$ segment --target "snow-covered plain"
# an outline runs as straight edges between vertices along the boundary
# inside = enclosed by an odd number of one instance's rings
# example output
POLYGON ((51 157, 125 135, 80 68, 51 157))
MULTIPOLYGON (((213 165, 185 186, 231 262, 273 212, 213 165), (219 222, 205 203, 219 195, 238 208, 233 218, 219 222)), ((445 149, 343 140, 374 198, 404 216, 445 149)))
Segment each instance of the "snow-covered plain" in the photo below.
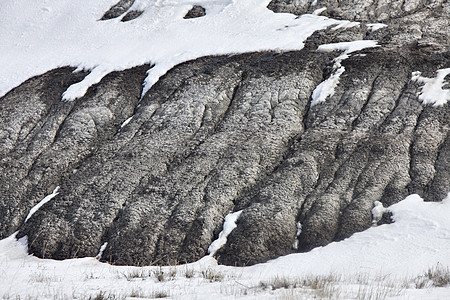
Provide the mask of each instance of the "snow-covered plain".
POLYGON ((450 299, 450 287, 433 287, 433 281, 424 275, 430 268, 446 271, 446 277, 450 276, 450 194, 441 202, 425 202, 416 194, 388 208, 392 212, 395 223, 371 228, 342 241, 329 244, 306 253, 291 254, 265 263, 247 267, 219 266, 213 257, 207 256, 195 263, 177 266, 149 267, 114 266, 100 262, 94 258, 71 259, 63 261, 40 259, 27 254, 26 240, 17 241, 13 236, 0 241, 0 296, 6 299, 68 299, 77 298, 85 299, 101 296, 119 299, 169 297, 173 299, 233 299, 237 298, 256 299, 309 299, 313 298, 350 299, 450 299))

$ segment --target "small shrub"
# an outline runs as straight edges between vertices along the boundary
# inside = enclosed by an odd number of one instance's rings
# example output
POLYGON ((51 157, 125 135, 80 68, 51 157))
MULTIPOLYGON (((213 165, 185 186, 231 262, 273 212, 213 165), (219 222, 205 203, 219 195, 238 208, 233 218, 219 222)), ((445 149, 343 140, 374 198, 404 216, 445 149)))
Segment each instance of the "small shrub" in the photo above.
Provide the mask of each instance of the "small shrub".
POLYGON ((450 285, 450 271, 449 267, 445 268, 440 265, 435 266, 437 267, 431 268, 427 271, 426 276, 432 283, 433 286, 438 287, 444 287, 450 285))
POLYGON ((170 280, 174 280, 176 278, 177 274, 177 270, 176 268, 172 268, 168 271, 167 276, 170 280))
POLYGON ((46 273, 44 272, 46 271, 44 271, 40 272, 32 273, 31 276, 30 275, 32 281, 39 283, 43 283, 60 282, 61 280, 62 279, 56 276, 52 276, 46 273))
POLYGON ((288 289, 289 288, 294 288, 297 286, 297 282, 294 280, 289 279, 285 277, 278 277, 278 276, 274 278, 270 285, 273 290, 279 289, 282 288, 288 289))
POLYGON ((416 289, 421 289, 428 288, 430 285, 430 283, 429 279, 424 276, 421 276, 414 279, 414 285, 416 289))
POLYGON ((202 271, 202 275, 203 277, 211 282, 219 282, 223 281, 224 277, 224 276, 222 273, 210 268, 209 268, 206 270, 202 271))
POLYGON ((413 284, 416 289, 422 289, 432 287, 444 287, 450 285, 450 270, 448 267, 446 268, 438 264, 436 267, 430 268, 424 274, 413 279, 413 284))
POLYGON ((144 279, 150 276, 149 272, 144 271, 146 270, 141 269, 137 269, 127 273, 122 273, 123 276, 129 281, 140 278, 140 279, 144 279))
POLYGON ((302 278, 296 278, 296 279, 277 276, 268 282, 260 282, 259 286, 264 289, 270 288, 274 290, 282 288, 293 288, 304 287, 316 290, 322 289, 340 280, 337 276, 331 274, 327 276, 309 276, 302 278))
POLYGON ((142 292, 142 290, 138 289, 132 289, 132 290, 129 297, 138 298, 140 298, 144 296, 142 292))
POLYGON ((358 290, 358 292, 356 296, 356 299, 361 300, 381 300, 393 297, 397 297, 401 295, 402 291, 402 289, 398 287, 391 287, 383 285, 374 286, 368 285, 366 286, 360 286, 358 290))
POLYGON ((165 298, 169 296, 168 293, 167 293, 164 291, 156 291, 158 292, 154 292, 152 296, 154 297, 152 298, 165 298))
POLYGON ((193 269, 190 269, 186 268, 184 275, 184 277, 189 279, 194 277, 195 273, 193 269))
POLYGON ((166 281, 166 275, 162 268, 163 267, 159 267, 159 269, 154 271, 154 274, 157 280, 160 282, 166 281))
POLYGON ((98 294, 93 297, 89 297, 89 300, 113 300, 117 298, 114 295, 110 294, 106 294, 106 292, 102 291, 101 290, 98 294))

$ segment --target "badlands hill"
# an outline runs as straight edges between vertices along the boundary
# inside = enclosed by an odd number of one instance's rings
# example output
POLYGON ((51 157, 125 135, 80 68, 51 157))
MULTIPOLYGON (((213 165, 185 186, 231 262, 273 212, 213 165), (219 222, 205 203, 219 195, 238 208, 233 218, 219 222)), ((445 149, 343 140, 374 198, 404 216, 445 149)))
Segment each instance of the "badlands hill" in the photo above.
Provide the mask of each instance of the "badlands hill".
MULTIPOLYGON (((439 0, 416 1, 310 1, 296 0, 250 1, 97 1, 79 6, 66 1, 54 1, 47 7, 38 7, 30 1, 6 1, 2 9, 1 38, 8 42, 1 47, 0 121, 0 239, 19 231, 17 237, 28 236, 29 252, 39 257, 61 259, 97 255, 103 245, 103 260, 116 264, 141 265, 193 262, 207 255, 211 243, 217 239, 227 215, 238 212, 237 225, 214 256, 225 265, 249 265, 297 251, 306 251, 349 236, 372 226, 374 202, 378 201, 387 207, 414 193, 430 201, 441 201, 450 190, 450 2, 439 0)), ((386 215, 379 222, 391 222, 386 215)))

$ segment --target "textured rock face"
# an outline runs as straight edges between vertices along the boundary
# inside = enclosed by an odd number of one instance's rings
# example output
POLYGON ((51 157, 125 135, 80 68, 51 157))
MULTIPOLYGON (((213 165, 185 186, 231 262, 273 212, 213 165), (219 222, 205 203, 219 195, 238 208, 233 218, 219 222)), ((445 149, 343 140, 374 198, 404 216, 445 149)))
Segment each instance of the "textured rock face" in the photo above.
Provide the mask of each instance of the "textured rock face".
POLYGON ((323 7, 327 8, 326 14, 330 16, 347 20, 358 21, 369 21, 376 22, 391 21, 396 18, 404 17, 422 11, 431 11, 438 12, 443 9, 448 13, 450 6, 447 0, 428 0, 420 1, 414 0, 410 1, 396 0, 392 1, 380 0, 317 0, 313 1, 309 0, 273 0, 269 3, 268 8, 276 12, 285 12, 299 14, 311 13, 323 7))
POLYGON ((107 11, 104 14, 100 20, 108 20, 123 16, 121 20, 123 22, 127 22, 135 19, 139 17, 143 12, 144 11, 138 10, 130 10, 135 1, 136 0, 120 0, 119 2, 114 5, 107 11))
MULTIPOLYGON (((170 264, 197 260, 207 254, 208 247, 222 229, 223 219, 230 212, 242 210, 236 229, 229 235, 227 244, 216 255, 222 264, 248 265, 292 252, 297 241, 300 250, 305 250, 347 237, 372 225, 371 210, 376 200, 387 206, 399 201, 409 194, 418 193, 428 200, 439 201, 450 191, 450 111, 448 103, 441 107, 423 106, 417 96, 423 84, 411 80, 411 72, 418 71, 432 79, 437 69, 450 68, 448 13, 447 2, 428 10, 422 0, 414 10, 414 17, 421 16, 417 24, 427 24, 434 14, 436 23, 430 27, 418 26, 411 28, 412 16, 399 11, 400 22, 389 21, 389 27, 372 32, 364 25, 318 32, 311 37, 302 51, 283 53, 255 53, 231 56, 203 58, 177 66, 167 74, 139 101, 147 66, 112 73, 75 102, 60 102, 61 94, 69 85, 82 79, 86 74, 73 72, 72 68, 60 68, 29 80, 0 99, 0 236, 5 237, 19 229, 18 238, 27 234, 30 252, 38 256, 60 259, 96 255, 101 245, 108 242, 102 259, 119 264, 170 264), (334 94, 324 102, 311 107, 311 96, 315 88, 330 76, 333 60, 341 53, 316 51, 319 44, 375 38, 382 46, 355 53, 341 63, 345 68, 334 94), (60 185, 60 193, 23 223, 30 209, 56 187, 60 185), (297 237, 298 223, 302 224, 301 234, 297 237)), ((270 7, 303 7, 307 2, 272 1, 270 7)), ((351 0, 338 5, 350 5, 351 0)))
POLYGON ((201 17, 206 15, 206 11, 203 7, 198 5, 194 5, 188 12, 184 18, 184 19, 188 19, 201 17))
POLYGON ((105 13, 102 17, 101 20, 107 20, 119 17, 129 10, 133 4, 134 4, 135 0, 120 0, 119 2, 114 5, 107 11, 105 13))

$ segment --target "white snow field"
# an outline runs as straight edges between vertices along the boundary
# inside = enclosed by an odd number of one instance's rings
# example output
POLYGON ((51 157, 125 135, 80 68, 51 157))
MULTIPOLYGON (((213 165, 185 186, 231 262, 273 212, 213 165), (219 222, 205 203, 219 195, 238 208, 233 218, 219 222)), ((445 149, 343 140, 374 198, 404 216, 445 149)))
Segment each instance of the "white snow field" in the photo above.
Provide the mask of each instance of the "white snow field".
POLYGON ((302 48, 304 40, 315 31, 331 25, 347 24, 349 21, 339 21, 316 15, 304 15, 298 18, 294 15, 274 13, 266 8, 270 0, 146 0, 136 1, 131 9, 145 9, 144 13, 137 19, 127 22, 121 22, 120 18, 104 21, 99 21, 102 15, 119 0, 80 0, 76 1, 66 0, 2 0, 0 7, 0 97, 30 77, 38 75, 54 68, 68 65, 92 71, 83 81, 70 87, 63 95, 64 100, 73 100, 82 96, 91 85, 97 83, 107 74, 115 70, 121 70, 148 63, 156 65, 148 73, 144 92, 172 67, 185 61, 208 55, 229 54, 263 50, 298 50, 302 48), (206 7, 206 16, 193 19, 182 19, 195 3, 206 7))
POLYGON ((264 263, 248 267, 219 266, 213 257, 207 256, 195 263, 176 266, 148 267, 114 266, 100 262, 94 258, 69 259, 62 261, 40 259, 27 254, 26 240, 16 241, 14 235, 0 241, 0 296, 4 299, 95 299, 125 299, 166 297, 172 299, 309 299, 313 298, 324 299, 450 299, 450 278, 450 194, 441 202, 425 202, 416 194, 386 209, 392 212, 395 223, 373 227, 363 232, 357 233, 345 240, 314 249, 307 253, 292 254, 264 263))

